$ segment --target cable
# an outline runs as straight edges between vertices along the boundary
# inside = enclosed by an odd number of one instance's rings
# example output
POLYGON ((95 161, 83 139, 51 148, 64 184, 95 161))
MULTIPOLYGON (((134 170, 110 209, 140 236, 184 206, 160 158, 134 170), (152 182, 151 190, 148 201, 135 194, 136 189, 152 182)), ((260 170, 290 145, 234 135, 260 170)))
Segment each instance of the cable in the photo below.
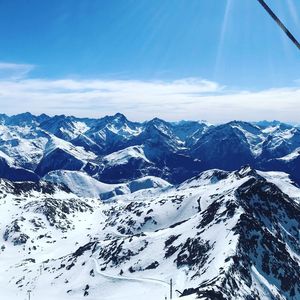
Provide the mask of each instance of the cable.
POLYGON ((281 21, 272 10, 266 3, 264 0, 258 0, 258 1, 272 18, 284 32, 289 38, 296 46, 300 51, 300 44, 294 36, 281 21))

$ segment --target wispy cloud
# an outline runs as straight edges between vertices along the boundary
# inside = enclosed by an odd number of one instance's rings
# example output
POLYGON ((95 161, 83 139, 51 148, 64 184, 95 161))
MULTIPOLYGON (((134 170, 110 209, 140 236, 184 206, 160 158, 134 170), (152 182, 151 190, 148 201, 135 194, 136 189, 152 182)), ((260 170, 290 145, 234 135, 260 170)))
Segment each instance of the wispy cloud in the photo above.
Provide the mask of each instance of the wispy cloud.
POLYGON ((280 119, 284 121, 289 121, 299 122, 299 115, 300 87, 271 89, 253 92, 247 91, 232 90, 215 82, 199 78, 184 78, 179 80, 169 81, 116 80, 84 79, 64 79, 54 80, 35 78, 0 78, 0 102, 1 112, 12 114, 27 111, 34 113, 62 114, 97 117, 118 112, 126 114, 130 119, 137 120, 151 119, 156 116, 169 120, 192 119, 204 119, 214 122, 222 122, 234 119, 250 120, 271 119, 280 119))
POLYGON ((17 79, 22 78, 25 76, 34 69, 34 66, 29 64, 18 64, 14 63, 0 62, 0 79, 4 78, 7 79, 7 78, 12 79, 17 79))

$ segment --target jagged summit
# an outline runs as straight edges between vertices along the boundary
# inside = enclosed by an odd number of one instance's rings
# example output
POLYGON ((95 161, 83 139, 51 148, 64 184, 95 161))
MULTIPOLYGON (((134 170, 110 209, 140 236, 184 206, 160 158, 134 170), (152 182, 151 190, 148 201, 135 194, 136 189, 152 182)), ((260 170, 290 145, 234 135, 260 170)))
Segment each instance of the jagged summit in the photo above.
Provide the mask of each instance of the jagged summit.
POLYGON ((122 121, 128 121, 126 117, 124 117, 126 116, 120 113, 116 113, 113 117, 114 119, 122 121))

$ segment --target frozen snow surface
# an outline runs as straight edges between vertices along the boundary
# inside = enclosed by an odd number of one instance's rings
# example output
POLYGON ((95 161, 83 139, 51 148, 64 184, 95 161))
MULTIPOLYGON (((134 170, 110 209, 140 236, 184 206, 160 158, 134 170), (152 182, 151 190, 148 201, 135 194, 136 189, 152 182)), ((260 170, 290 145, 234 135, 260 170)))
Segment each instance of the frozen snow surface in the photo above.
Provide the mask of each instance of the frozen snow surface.
POLYGON ((57 178, 57 173, 50 173, 51 181, 29 182, 14 182, 0 180, 0 279, 1 299, 28 299, 28 290, 32 299, 43 299, 138 300, 169 299, 170 278, 173 282, 173 298, 186 300, 201 299, 300 299, 300 250, 299 235, 300 223, 299 190, 286 174, 278 172, 258 172, 248 166, 237 171, 229 172, 216 169, 206 171, 178 185, 173 186, 160 179, 148 177, 127 184, 127 193, 112 195, 107 201, 98 197, 99 193, 106 193, 115 187, 92 180, 83 173, 64 170, 57 178), (90 197, 79 197, 73 193, 81 194, 81 185, 90 190, 90 197))
POLYGON ((136 192, 140 190, 145 190, 158 188, 165 189, 171 186, 168 182, 160 178, 149 176, 134 180, 127 183, 117 184, 107 184, 99 181, 89 176, 85 173, 81 171, 75 171, 59 170, 50 172, 45 176, 44 175, 44 180, 55 183, 63 184, 69 188, 73 193, 80 197, 97 198, 103 200, 107 200, 115 196, 119 195, 128 194, 136 192))

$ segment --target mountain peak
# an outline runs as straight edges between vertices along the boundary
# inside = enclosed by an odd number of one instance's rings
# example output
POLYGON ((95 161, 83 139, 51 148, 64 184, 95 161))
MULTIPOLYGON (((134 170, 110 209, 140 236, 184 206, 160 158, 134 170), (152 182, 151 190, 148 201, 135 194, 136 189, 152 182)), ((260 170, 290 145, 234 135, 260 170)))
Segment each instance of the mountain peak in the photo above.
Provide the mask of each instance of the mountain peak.
POLYGON ((124 116, 126 115, 122 115, 124 114, 117 112, 119 113, 116 113, 113 117, 113 119, 118 120, 123 122, 128 121, 126 117, 124 116))
POLYGON ((257 177, 258 175, 257 171, 249 165, 244 165, 246 166, 242 166, 237 172, 236 170, 236 174, 239 175, 237 176, 243 178, 249 176, 257 177))
POLYGON ((148 121, 148 123, 153 124, 161 124, 161 123, 165 124, 168 123, 164 120, 157 117, 153 118, 152 120, 148 121))
POLYGON ((31 118, 35 116, 31 113, 29 112, 23 112, 25 113, 21 113, 11 116, 14 117, 26 117, 31 118))
POLYGON ((29 125, 29 126, 36 125, 38 124, 37 119, 38 118, 29 112, 24 112, 26 113, 22 113, 14 115, 8 118, 6 122, 7 124, 12 125, 24 126, 29 125))

